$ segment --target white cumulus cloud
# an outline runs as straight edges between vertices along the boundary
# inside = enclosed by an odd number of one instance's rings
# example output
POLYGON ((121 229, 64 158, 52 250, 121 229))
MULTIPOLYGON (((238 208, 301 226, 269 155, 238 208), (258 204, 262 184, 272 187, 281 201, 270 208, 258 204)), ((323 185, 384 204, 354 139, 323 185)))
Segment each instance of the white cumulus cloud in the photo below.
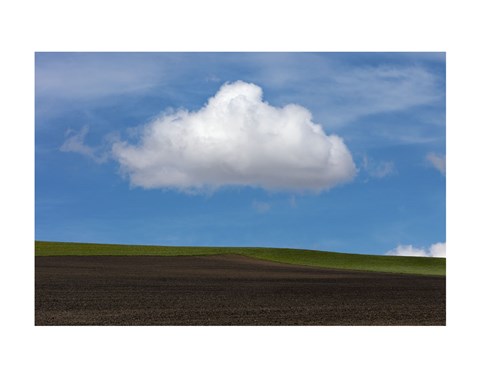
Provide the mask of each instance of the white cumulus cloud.
POLYGON ((400 245, 396 248, 387 252, 386 255, 401 256, 429 257, 435 257, 446 258, 446 243, 436 243, 431 245, 428 249, 422 248, 416 248, 411 245, 400 245))
POLYGON ((441 257, 445 258, 446 256, 446 243, 438 243, 431 245, 431 246, 429 250, 430 256, 435 257, 441 257))
POLYGON ((164 114, 141 129, 139 144, 131 144, 125 141, 115 142, 112 146, 112 156, 120 163, 121 169, 129 178, 132 185, 147 188, 176 188, 182 190, 214 189, 226 185, 238 185, 260 187, 265 189, 299 191, 320 191, 350 180, 356 175, 356 168, 349 150, 339 136, 326 134, 320 125, 313 122, 311 113, 304 107, 292 103, 282 107, 274 107, 262 99, 262 88, 253 84, 239 81, 225 84, 200 110, 193 112, 182 110, 164 114))

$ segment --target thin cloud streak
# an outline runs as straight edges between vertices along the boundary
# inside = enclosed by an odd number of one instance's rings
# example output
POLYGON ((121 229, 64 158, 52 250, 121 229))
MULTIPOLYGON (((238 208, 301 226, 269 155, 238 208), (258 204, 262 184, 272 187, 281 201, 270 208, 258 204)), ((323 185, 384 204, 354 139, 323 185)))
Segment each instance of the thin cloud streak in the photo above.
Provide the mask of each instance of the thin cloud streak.
MULTIPOLYGON (((175 90, 171 90, 173 83, 183 83, 189 77, 199 76, 211 83, 242 79, 257 83, 270 92, 279 93, 271 99, 278 105, 296 103, 311 109, 314 119, 322 121, 326 128, 342 127, 362 117, 389 112, 406 110, 418 106, 435 104, 444 99, 442 87, 444 83, 439 76, 433 73, 421 62, 428 58, 411 61, 404 59, 401 64, 388 64, 351 66, 346 59, 330 54, 297 53, 74 53, 36 53, 36 98, 43 106, 60 101, 69 102, 68 106, 75 106, 78 101, 85 103, 90 107, 100 106, 111 97, 134 95, 141 93, 164 92, 173 98, 177 96, 175 90), (196 62, 194 68, 189 64, 192 60, 196 62)), ((209 89, 205 88, 205 95, 209 89)))
POLYGON ((252 206, 257 213, 264 214, 270 211, 271 207, 271 204, 267 202, 259 201, 255 200, 252 202, 252 206))
POLYGON ((446 157, 443 155, 441 155, 433 153, 429 153, 426 157, 426 158, 434 168, 444 175, 446 175, 446 157))
POLYGON ((92 147, 85 144, 85 138, 89 130, 89 126, 84 126, 80 131, 76 132, 72 130, 67 130, 67 138, 60 148, 60 152, 71 152, 78 153, 82 155, 91 159, 97 163, 102 163, 106 162, 109 158, 109 153, 104 151, 103 153, 97 149, 92 147))
POLYGON ((394 173, 395 169, 395 164, 391 161, 376 161, 366 156, 364 156, 362 160, 362 168, 366 171, 369 176, 376 178, 383 178, 394 173))

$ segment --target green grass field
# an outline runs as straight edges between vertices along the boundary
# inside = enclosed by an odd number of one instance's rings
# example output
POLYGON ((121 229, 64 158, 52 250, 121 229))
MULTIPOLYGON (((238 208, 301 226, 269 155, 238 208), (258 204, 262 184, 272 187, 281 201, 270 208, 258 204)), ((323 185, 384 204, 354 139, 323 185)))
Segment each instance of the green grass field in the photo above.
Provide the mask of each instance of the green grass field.
POLYGON ((291 264, 329 268, 409 274, 432 275, 446 276, 446 259, 442 258, 412 257, 405 257, 353 254, 295 249, 265 248, 219 247, 184 247, 128 245, 52 242, 35 241, 35 256, 133 256, 138 255, 173 256, 194 256, 228 254, 242 255, 259 259, 291 264))

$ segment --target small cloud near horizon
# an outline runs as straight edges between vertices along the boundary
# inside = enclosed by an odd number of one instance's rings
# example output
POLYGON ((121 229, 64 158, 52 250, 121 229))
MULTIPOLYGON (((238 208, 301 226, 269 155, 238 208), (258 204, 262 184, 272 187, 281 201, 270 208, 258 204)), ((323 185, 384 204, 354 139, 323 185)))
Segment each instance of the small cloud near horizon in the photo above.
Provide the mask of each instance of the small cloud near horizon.
POLYGON ((397 256, 406 256, 423 257, 427 257, 446 258, 446 243, 436 243, 431 245, 428 249, 422 248, 416 248, 411 245, 400 245, 396 248, 387 252, 386 255, 397 256))

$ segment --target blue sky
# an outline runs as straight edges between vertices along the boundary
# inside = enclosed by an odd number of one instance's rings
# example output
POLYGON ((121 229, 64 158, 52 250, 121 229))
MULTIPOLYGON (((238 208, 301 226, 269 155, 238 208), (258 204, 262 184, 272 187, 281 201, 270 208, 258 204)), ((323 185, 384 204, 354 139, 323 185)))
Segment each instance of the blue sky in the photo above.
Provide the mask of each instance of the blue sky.
POLYGON ((37 53, 35 67, 35 234, 37 240, 173 245, 207 245, 288 247, 375 254, 432 255, 445 240, 445 55, 441 53, 37 53))

